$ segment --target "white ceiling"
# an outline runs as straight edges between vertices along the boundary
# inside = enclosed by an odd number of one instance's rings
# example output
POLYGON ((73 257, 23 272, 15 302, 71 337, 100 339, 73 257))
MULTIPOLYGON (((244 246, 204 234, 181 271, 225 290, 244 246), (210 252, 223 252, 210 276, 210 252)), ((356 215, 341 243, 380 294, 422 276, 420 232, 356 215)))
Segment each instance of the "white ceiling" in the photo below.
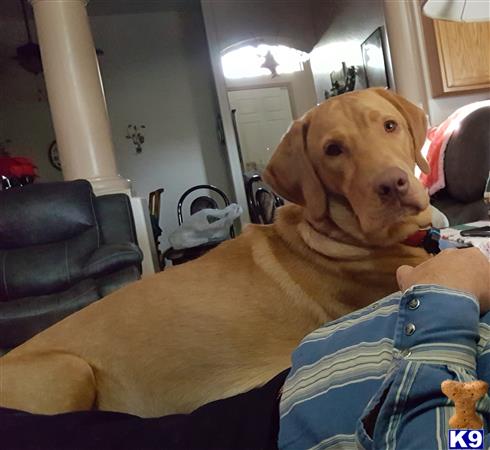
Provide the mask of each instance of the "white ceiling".
MULTIPOLYGON (((129 14, 148 13, 162 11, 179 11, 199 4, 199 0, 90 0, 87 7, 89 15, 129 14)), ((5 18, 22 19, 22 12, 20 0, 1 0, 0 18, 5 18)), ((29 15, 32 15, 32 7, 28 6, 29 15)))
POLYGON ((90 15, 130 14, 147 13, 163 11, 179 11, 199 4, 199 0, 90 0, 88 4, 88 11, 90 15))

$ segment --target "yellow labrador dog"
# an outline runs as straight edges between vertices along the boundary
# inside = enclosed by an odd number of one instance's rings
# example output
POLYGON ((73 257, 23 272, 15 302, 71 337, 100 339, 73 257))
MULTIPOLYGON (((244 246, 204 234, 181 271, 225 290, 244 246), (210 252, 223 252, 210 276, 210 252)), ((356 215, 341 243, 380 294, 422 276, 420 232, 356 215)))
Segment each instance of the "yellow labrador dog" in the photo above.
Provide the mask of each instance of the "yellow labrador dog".
POLYGON ((427 131, 424 112, 399 96, 385 90, 373 89, 346 94, 326 101, 292 124, 273 156, 263 176, 273 188, 292 203, 280 209, 273 226, 249 225, 239 237, 223 244, 199 259, 137 282, 72 315, 0 358, 0 406, 48 414, 79 410, 97 409, 127 412, 146 417, 189 411, 207 402, 239 393, 260 385, 290 365, 290 354, 305 335, 324 323, 364 306, 396 290, 395 271, 400 264, 416 264, 428 257, 425 251, 402 244, 409 235, 430 222, 428 196, 413 174, 415 163, 426 172, 428 167, 420 152, 427 131))

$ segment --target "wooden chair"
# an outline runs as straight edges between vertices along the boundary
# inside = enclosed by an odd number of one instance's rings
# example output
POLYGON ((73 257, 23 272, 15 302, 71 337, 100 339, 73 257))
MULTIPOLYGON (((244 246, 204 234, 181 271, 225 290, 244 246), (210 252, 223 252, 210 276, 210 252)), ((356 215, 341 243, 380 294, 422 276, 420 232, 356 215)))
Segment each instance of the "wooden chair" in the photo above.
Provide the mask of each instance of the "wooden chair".
POLYGON ((162 230, 159 224, 160 220, 160 216, 161 196, 164 191, 163 187, 149 193, 149 207, 150 217, 154 239, 159 263, 160 269, 163 270, 165 266, 165 260, 161 251, 159 247, 160 244, 159 239, 162 233, 162 230))
POLYGON ((275 210, 279 207, 284 205, 284 200, 267 187, 263 182, 259 173, 252 173, 244 176, 245 182, 246 193, 250 216, 252 223, 261 224, 271 224, 274 219, 275 210))

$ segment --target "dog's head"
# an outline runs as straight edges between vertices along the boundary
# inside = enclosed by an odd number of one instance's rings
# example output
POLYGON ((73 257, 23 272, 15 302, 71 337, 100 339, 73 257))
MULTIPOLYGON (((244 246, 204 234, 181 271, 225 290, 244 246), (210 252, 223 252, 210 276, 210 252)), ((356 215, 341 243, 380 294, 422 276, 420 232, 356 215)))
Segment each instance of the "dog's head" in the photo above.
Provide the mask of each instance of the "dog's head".
MULTIPOLYGON (((291 202, 304 206, 310 223, 319 231, 329 214, 328 195, 341 196, 347 200, 357 218, 364 238, 373 243, 379 244, 396 235, 392 230, 402 229, 411 234, 421 223, 421 216, 427 217, 428 197, 423 187, 414 175, 415 163, 426 174, 430 168, 420 152, 426 137, 427 122, 423 111, 402 97, 384 89, 368 89, 338 96, 323 103, 309 111, 303 118, 294 122, 284 136, 263 175, 265 181, 280 195, 291 202), (417 225, 414 227, 399 227, 408 224, 417 225)), ((402 240, 407 236, 396 236, 394 240, 402 240)))

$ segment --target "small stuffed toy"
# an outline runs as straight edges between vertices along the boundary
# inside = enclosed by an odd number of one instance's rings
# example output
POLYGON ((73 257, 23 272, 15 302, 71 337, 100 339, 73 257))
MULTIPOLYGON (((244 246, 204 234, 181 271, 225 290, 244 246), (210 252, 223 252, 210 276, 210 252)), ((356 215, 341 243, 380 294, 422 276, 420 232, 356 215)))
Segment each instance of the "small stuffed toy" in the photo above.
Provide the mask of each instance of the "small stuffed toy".
POLYGON ((483 428, 483 422, 476 412, 476 403, 488 392, 488 384, 480 380, 469 382, 461 382, 450 380, 444 380, 441 385, 441 390, 450 400, 454 401, 455 407, 455 414, 449 420, 449 427, 453 429, 479 429, 483 428))

